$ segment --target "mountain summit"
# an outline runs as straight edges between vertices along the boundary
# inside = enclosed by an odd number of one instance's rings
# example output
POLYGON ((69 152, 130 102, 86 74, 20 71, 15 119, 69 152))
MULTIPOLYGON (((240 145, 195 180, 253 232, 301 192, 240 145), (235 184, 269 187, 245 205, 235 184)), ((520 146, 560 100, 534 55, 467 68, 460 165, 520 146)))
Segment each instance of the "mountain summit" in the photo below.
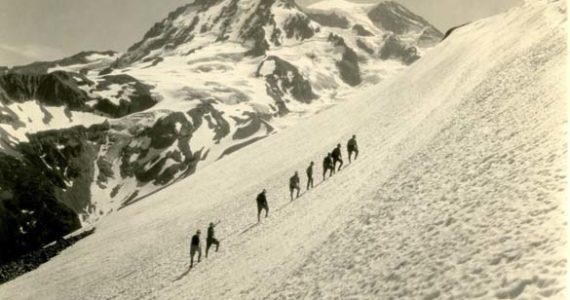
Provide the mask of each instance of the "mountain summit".
POLYGON ((147 32, 142 40, 129 48, 127 53, 120 60, 122 65, 128 64, 141 59, 151 59, 160 55, 175 52, 179 54, 187 54, 193 50, 218 42, 225 41, 242 43, 250 47, 250 53, 254 55, 261 55, 271 46, 279 46, 285 44, 290 40, 299 41, 312 37, 318 29, 318 25, 309 19, 292 0, 197 0, 195 2, 179 8, 162 21, 156 24, 147 32))
POLYGON ((325 0, 309 6, 308 10, 311 16, 322 23, 343 28, 352 28, 359 36, 368 36, 381 33, 393 34, 411 41, 421 47, 428 47, 437 44, 443 36, 442 32, 426 20, 395 1, 383 1, 377 4, 369 4, 357 3, 344 0, 325 0))

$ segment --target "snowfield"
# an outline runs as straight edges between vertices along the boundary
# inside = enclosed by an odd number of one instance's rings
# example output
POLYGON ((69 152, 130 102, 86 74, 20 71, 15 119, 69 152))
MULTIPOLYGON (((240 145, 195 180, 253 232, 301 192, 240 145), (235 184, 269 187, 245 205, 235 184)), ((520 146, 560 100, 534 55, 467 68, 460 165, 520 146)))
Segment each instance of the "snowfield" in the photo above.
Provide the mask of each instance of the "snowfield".
MULTIPOLYGON (((352 15, 341 28, 331 23, 332 6, 315 14, 307 14, 291 0, 199 0, 180 7, 149 29, 142 39, 123 53, 86 51, 56 61, 35 63, 25 66, 0 69, 0 97, 5 105, 0 107, 0 155, 5 153, 13 157, 21 157, 27 144, 41 144, 31 156, 45 156, 43 163, 22 174, 26 177, 37 174, 56 187, 60 207, 72 209, 83 225, 93 226, 108 215, 201 170, 216 161, 326 109, 345 99, 351 99, 355 91, 373 86, 398 74, 440 42, 443 34, 431 24, 395 2, 387 2, 347 12, 352 15), (56 186, 50 178, 62 177, 69 185, 56 186), (368 29, 354 23, 369 19, 368 29), (59 148, 51 149, 55 139, 59 148), (85 129, 75 125, 92 126, 85 129)), ((44 238, 39 244, 52 242, 54 238, 39 234, 20 236, 21 230, 14 226, 6 240, 44 238)), ((24 180, 14 178, 2 186, 17 185, 24 180)), ((20 199, 18 191, 26 191, 27 187, 17 188, 14 199, 20 199)), ((43 226, 40 231, 60 225, 43 226)), ((342 2, 330 2, 338 7, 342 2)))
POLYGON ((95 234, 75 244, 38 269, 0 286, 1 299, 424 299, 561 299, 565 297, 567 244, 564 200, 567 177, 566 112, 566 3, 562 1, 533 1, 502 15, 486 19, 461 28, 407 70, 395 78, 348 95, 336 105, 218 161, 209 164, 193 176, 107 217, 98 226, 95 234), (359 159, 329 180, 321 182, 321 165, 324 154, 340 141, 344 148, 350 135, 356 133, 361 151, 359 159), (207 223, 221 220, 216 233, 221 242, 220 252, 214 252, 189 272, 189 239, 196 229, 202 229, 204 239, 207 223), (316 163, 315 189, 290 203, 287 179, 298 169, 304 186, 304 170, 312 159, 316 163), (256 226, 255 195, 266 187, 271 215, 256 226))

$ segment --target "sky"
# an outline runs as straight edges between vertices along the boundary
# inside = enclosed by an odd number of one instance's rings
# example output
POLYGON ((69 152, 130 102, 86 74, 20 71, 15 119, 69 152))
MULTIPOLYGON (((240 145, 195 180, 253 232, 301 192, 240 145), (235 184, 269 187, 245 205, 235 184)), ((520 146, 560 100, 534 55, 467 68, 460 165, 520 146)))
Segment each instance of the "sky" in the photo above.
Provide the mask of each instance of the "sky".
MULTIPOLYGON (((72 55, 84 50, 107 50, 124 51, 131 45, 140 40, 146 31, 155 23, 163 19, 168 13, 192 0, 36 0, 0 0, 0 66, 20 65, 40 60, 53 60, 72 55)), ((418 15, 422 16, 443 31, 451 27, 499 13, 521 3, 521 0, 397 0, 418 15)), ((296 0, 303 6, 322 0, 296 0)), ((381 0, 351 0, 357 2, 377 2, 381 0)))

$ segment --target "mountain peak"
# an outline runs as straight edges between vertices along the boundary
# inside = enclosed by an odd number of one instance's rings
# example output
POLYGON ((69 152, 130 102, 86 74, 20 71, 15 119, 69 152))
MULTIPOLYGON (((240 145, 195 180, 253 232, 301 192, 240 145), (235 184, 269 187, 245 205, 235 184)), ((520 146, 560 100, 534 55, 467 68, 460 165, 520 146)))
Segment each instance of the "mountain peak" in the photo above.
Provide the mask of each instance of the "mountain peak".
POLYGON ((162 21, 156 24, 147 32, 142 40, 130 47, 128 52, 121 58, 120 64, 125 65, 143 59, 150 59, 154 56, 174 51, 185 55, 189 50, 198 48, 207 44, 227 40, 244 44, 252 48, 251 54, 261 54, 272 45, 280 45, 291 39, 300 40, 312 37, 319 26, 307 17, 292 0, 197 0, 192 3, 178 8, 162 21), (193 42, 191 47, 185 47, 189 42, 193 42))
POLYGON ((412 12, 402 5, 395 1, 385 1, 378 4, 368 12, 368 16, 373 23, 378 27, 392 32, 396 34, 404 34, 408 32, 420 32, 424 34, 423 40, 433 39, 439 41, 443 36, 444 34, 422 17, 412 12))
POLYGON ((408 36, 418 41, 418 46, 422 47, 431 46, 440 41, 443 35, 436 27, 420 16, 414 13, 396 1, 383 1, 376 4, 370 3, 356 3, 344 0, 325 0, 314 4, 308 7, 309 11, 318 14, 319 19, 343 18, 354 27, 367 29, 369 31, 373 30, 380 34, 389 32, 401 36, 408 36))

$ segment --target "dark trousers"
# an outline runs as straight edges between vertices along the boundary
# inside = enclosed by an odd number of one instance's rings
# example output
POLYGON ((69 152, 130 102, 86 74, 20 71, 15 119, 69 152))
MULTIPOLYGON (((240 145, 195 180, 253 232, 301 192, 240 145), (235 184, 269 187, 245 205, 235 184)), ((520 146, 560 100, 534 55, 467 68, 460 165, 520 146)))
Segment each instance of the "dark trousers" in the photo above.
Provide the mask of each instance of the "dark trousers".
POLYGON ((340 171, 340 170, 343 165, 343 160, 340 158, 335 158, 337 159, 333 159, 333 163, 332 174, 335 174, 336 170, 335 171, 337 163, 339 163, 338 171, 340 171))
POLYGON ((298 198, 300 195, 300 187, 298 186, 290 186, 290 190, 291 200, 293 200, 294 191, 297 190, 296 198, 298 198))
POLYGON ((350 149, 349 148, 348 153, 349 162, 351 162, 351 159, 353 152, 355 155, 354 159, 356 160, 358 156, 358 149, 350 149))
POLYGON ((262 210, 265 210, 266 214, 265 216, 267 219, 268 215, 268 209, 269 211, 267 204, 258 204, 258 222, 260 222, 260 217, 262 210))
POLYGON ((193 267, 194 259, 195 254, 198 253, 198 261, 199 263, 201 258, 202 252, 202 250, 200 245, 191 245, 190 255, 191 257, 191 263, 190 267, 193 267))
POLYGON ((324 167, 323 170, 323 180, 327 179, 326 178, 326 175, 327 171, 331 171, 329 173, 329 178, 334 172, 334 167, 330 166, 331 167, 324 167))
POLYGON ((311 189, 309 188, 314 188, 314 184, 312 176, 309 176, 307 182, 307 190, 311 189))
POLYGON ((209 250, 212 245, 216 245, 216 252, 218 251, 219 247, 220 244, 218 240, 214 238, 210 238, 212 239, 207 239, 207 243, 206 247, 205 256, 207 259, 209 250))

